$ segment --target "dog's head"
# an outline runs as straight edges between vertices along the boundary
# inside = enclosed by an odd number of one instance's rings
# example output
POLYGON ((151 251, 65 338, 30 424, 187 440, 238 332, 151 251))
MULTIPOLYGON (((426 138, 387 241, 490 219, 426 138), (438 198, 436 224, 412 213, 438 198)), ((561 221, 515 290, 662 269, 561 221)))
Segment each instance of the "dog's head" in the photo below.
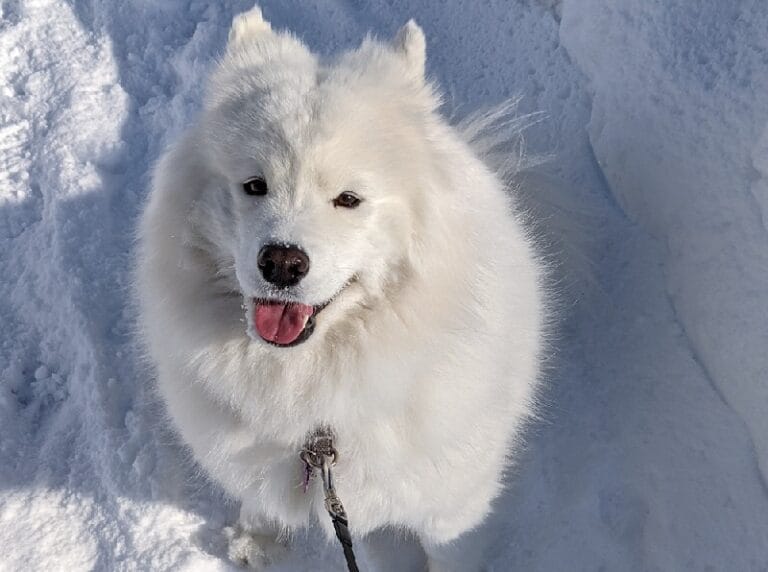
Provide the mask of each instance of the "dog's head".
POLYGON ((216 259, 216 273, 244 296, 250 336, 278 346, 292 346, 307 340, 313 332, 331 326, 349 312, 373 303, 407 271, 408 253, 418 238, 415 224, 425 210, 425 189, 434 183, 428 130, 439 102, 424 77, 425 45, 422 30, 411 21, 388 43, 368 39, 356 50, 323 62, 291 34, 274 32, 257 8, 235 18, 224 57, 210 81, 198 147, 213 181, 194 206, 194 222, 216 259))

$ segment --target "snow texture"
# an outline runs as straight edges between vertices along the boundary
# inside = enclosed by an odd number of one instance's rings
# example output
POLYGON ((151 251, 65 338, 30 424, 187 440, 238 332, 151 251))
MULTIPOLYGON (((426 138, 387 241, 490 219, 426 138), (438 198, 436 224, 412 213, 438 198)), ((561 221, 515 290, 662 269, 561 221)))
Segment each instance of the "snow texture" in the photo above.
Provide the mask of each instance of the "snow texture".
MULTIPOLYGON (((529 150, 551 155, 547 176, 565 183, 573 221, 590 240, 560 245, 567 256, 591 259, 593 280, 562 294, 571 309, 558 336, 543 418, 530 433, 527 455, 509 477, 509 488, 484 532, 495 540, 487 558, 488 570, 764 570, 768 568, 768 327, 768 11, 763 0, 498 0, 410 3, 402 1, 269 0, 261 3, 267 18, 278 28, 291 28, 315 50, 326 53, 353 46, 369 31, 388 36, 412 16, 425 28, 428 44, 428 73, 444 86, 447 113, 459 115, 521 93, 521 112, 543 111, 547 116, 528 131, 529 150)), ((149 374, 135 348, 130 287, 134 228, 153 161, 199 108, 202 79, 224 44, 232 16, 252 6, 250 2, 54 0, 5 0, 0 5, 0 204, 0 570, 227 570, 223 530, 236 509, 198 473, 171 434, 162 428, 149 374)), ((275 570, 339 570, 339 553, 311 531, 297 539, 290 559, 275 570)))

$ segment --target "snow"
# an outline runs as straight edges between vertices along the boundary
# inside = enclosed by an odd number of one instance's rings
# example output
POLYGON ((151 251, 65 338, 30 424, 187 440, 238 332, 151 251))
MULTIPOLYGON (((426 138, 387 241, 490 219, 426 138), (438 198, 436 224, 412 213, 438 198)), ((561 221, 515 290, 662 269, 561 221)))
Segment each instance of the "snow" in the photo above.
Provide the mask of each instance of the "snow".
MULTIPOLYGON (((548 117, 528 130, 529 150, 554 156, 545 169, 567 189, 571 220, 581 227, 577 250, 564 243, 566 258, 589 257, 594 277, 563 295, 571 309, 559 334, 543 418, 530 432, 526 456, 509 477, 510 486, 484 532, 495 539, 488 557, 489 570, 765 570, 768 566, 768 364, 766 318, 768 314, 768 214, 768 5, 758 0, 570 0, 427 3, 272 0, 261 3, 273 25, 292 29, 315 49, 325 53, 353 46, 369 31, 388 36, 412 16, 424 27, 428 41, 428 71, 445 88, 447 112, 459 115, 521 93, 521 112, 544 111, 548 117)), ((198 109, 202 77, 223 46, 232 16, 249 7, 251 2, 22 0, 0 4, 0 304, 0 570, 225 569, 223 529, 235 510, 197 471, 162 423, 148 373, 135 349, 129 282, 134 228, 152 162, 198 109)), ((339 554, 312 531, 297 538, 295 551, 280 570, 327 570, 339 569, 339 554)))

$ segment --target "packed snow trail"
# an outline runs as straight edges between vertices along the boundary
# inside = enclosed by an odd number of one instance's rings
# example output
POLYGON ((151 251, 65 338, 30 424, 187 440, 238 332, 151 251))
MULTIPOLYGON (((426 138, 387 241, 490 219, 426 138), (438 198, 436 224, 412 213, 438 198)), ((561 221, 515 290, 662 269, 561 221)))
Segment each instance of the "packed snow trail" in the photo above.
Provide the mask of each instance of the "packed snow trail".
POLYGON ((768 145, 768 72, 768 12, 764 1, 709 2, 704 10, 685 8, 683 2, 624 0, 612 3, 591 0, 565 4, 561 31, 562 43, 588 78, 590 91, 594 93, 590 138, 611 189, 627 215, 664 243, 665 282, 674 308, 696 358, 718 392, 748 426, 765 482, 768 471, 768 385, 765 381, 768 368, 766 313, 768 302, 765 287, 768 276, 768 145))
MULTIPOLYGON (((768 499, 764 485, 768 444, 765 346, 767 161, 768 6, 756 0, 684 2, 655 0, 457 1, 448 5, 395 1, 273 0, 261 4, 274 26, 293 30, 313 48, 326 54, 356 45, 369 30, 385 37, 413 16, 424 27, 428 41, 428 72, 445 88, 447 113, 459 115, 522 93, 521 112, 544 111, 549 117, 529 130, 530 151, 554 155, 546 169, 562 181, 593 262, 595 286, 584 285, 559 336, 543 418, 530 432, 528 455, 510 475, 510 488, 484 533, 494 537, 489 570, 762 570, 768 568, 768 499)), ((200 476, 167 430, 131 333, 135 316, 130 291, 134 228, 153 161, 198 110, 205 72, 223 47, 232 16, 250 7, 252 2, 7 0, 0 5, 0 315, 0 570, 228 569, 222 532, 236 509, 200 476)), ((339 570, 340 556, 312 531, 295 539, 295 552, 277 570, 339 570)))

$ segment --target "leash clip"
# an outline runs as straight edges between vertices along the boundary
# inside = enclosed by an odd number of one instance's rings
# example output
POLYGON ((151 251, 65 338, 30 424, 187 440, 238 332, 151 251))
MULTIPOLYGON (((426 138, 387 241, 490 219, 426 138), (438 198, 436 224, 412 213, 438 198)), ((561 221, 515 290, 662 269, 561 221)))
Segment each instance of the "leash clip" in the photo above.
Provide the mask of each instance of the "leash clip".
POLYGON ((336 463, 334 458, 324 456, 321 469, 321 474, 325 496, 324 502, 326 510, 333 519, 338 518, 342 518, 346 520, 346 512, 339 498, 336 493, 333 478, 332 466, 336 463))
POLYGON ((305 465, 305 472, 304 487, 305 493, 308 488, 309 483, 317 468, 321 476, 325 498, 324 499, 325 508, 331 517, 337 517, 346 518, 346 513, 340 499, 336 493, 332 468, 336 463, 338 458, 338 454, 335 449, 331 448, 331 454, 319 453, 310 449, 305 449, 301 451, 300 456, 305 465))
POLYGON ((304 491, 306 493, 315 470, 319 470, 323 482, 324 498, 324 506, 330 517, 337 537, 342 547, 349 572, 359 572, 354 553, 347 515, 340 499, 336 493, 332 469, 339 457, 338 453, 333 444, 333 433, 328 427, 320 427, 308 439, 299 456, 305 466, 304 491))

